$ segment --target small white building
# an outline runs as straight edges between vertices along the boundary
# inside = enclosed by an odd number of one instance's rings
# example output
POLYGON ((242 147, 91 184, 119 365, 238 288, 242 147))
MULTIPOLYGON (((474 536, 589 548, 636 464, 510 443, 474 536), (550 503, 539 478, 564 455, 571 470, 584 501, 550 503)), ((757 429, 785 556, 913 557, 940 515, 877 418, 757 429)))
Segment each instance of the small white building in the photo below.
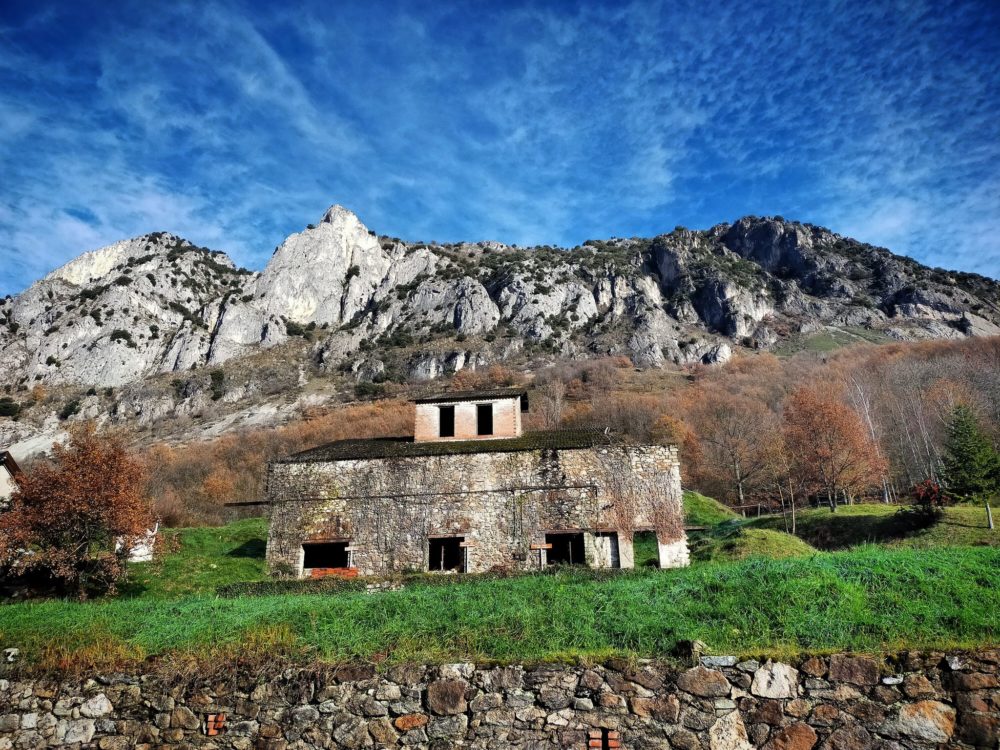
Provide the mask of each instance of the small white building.
POLYGON ((21 473, 19 468, 11 453, 7 451, 0 451, 0 508, 6 507, 9 503, 11 497, 17 488, 17 478, 21 473))

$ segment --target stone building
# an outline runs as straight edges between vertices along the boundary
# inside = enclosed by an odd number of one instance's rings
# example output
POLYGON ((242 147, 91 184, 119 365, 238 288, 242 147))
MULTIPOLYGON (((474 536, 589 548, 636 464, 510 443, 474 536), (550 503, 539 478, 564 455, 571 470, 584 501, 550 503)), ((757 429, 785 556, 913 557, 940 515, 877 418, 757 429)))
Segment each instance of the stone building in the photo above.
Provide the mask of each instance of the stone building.
POLYGON ((553 564, 584 564, 595 567, 633 567, 633 534, 642 531, 656 532, 660 567, 686 566, 689 558, 683 526, 679 466, 676 447, 630 444, 601 429, 522 432, 521 414, 528 409, 527 393, 516 388, 475 392, 453 392, 417 400, 413 437, 341 440, 273 462, 268 468, 267 491, 272 514, 266 555, 271 573, 283 575, 379 575, 397 571, 483 572, 493 569, 532 569, 553 564))

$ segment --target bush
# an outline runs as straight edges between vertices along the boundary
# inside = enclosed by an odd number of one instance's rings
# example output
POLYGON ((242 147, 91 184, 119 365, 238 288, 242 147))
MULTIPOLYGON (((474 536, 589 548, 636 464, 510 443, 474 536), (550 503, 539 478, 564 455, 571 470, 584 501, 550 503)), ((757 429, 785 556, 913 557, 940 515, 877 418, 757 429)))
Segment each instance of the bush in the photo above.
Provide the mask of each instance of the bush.
POLYGON ((378 398, 384 395, 385 391, 385 387, 377 383, 365 382, 360 382, 355 385, 355 396, 360 399, 378 398))
POLYGON ((125 563, 131 542, 145 532, 149 521, 148 507, 142 495, 143 477, 142 465, 130 457, 121 438, 98 436, 91 425, 73 431, 68 445, 54 445, 52 462, 37 466, 24 473, 12 498, 10 510, 0 517, 0 564, 16 576, 38 571, 49 575, 82 598, 91 593, 113 590, 115 584, 125 573, 125 563), (97 466, 99 470, 80 470, 97 466))
POLYGON ((136 344, 130 332, 122 329, 115 329, 110 336, 110 340, 113 342, 120 341, 124 341, 129 348, 136 348, 136 344))
POLYGON ((225 373, 221 370, 215 370, 210 373, 212 394, 211 398, 216 401, 222 398, 225 393, 225 373))
POLYGON ((64 421, 68 419, 79 412, 81 404, 79 399, 73 399, 66 404, 60 412, 59 415, 60 420, 64 421))
POLYGON ((17 417, 19 414, 22 406, 9 397, 2 397, 0 400, 0 417, 17 417))
POLYGON ((914 502, 915 509, 922 513, 930 515, 940 515, 942 508, 949 504, 949 498, 939 483, 931 479, 927 479, 915 485, 911 491, 914 502))

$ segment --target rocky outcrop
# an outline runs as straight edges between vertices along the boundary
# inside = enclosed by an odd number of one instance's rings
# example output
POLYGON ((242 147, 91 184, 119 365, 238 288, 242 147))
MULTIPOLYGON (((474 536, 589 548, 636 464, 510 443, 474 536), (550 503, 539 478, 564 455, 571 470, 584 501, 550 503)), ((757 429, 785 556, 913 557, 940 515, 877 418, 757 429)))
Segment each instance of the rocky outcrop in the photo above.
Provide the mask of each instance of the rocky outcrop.
POLYGON ((700 232, 681 228, 657 237, 592 241, 573 249, 520 249, 495 243, 413 244, 375 234, 346 208, 334 206, 316 223, 284 240, 260 275, 238 270, 226 256, 199 248, 171 235, 156 233, 88 253, 52 273, 15 298, 0 301, 0 366, 21 389, 36 382, 118 386, 154 374, 224 364, 304 335, 311 343, 305 355, 319 368, 386 375, 383 370, 360 367, 370 350, 410 348, 407 361, 393 372, 424 378, 522 353, 565 356, 626 355, 638 366, 725 362, 741 348, 769 349, 790 335, 807 335, 824 327, 864 328, 890 339, 1000 335, 1000 286, 984 277, 932 269, 815 226, 771 218, 747 217, 700 232), (485 345, 502 336, 504 347, 485 345))
POLYGON ((244 675, 231 668, 185 682, 154 675, 112 674, 65 681, 0 678, 0 748, 74 745, 112 750, 166 746, 273 750, 323 748, 651 748, 695 750, 828 750, 849 749, 910 750, 995 748, 1000 740, 999 653, 988 650, 977 654, 905 654, 894 660, 852 655, 835 667, 834 658, 810 657, 792 664, 704 656, 703 664, 687 669, 660 662, 619 660, 596 666, 477 666, 466 662, 439 666, 403 665, 380 670, 367 664, 304 670, 275 668, 244 675))
POLYGON ((49 274, 18 296, 0 305, 0 364, 13 383, 78 383, 112 386, 133 382, 158 371, 184 369, 205 364, 220 307, 255 276, 237 268, 227 256, 196 247, 172 234, 154 233, 86 254, 49 274))

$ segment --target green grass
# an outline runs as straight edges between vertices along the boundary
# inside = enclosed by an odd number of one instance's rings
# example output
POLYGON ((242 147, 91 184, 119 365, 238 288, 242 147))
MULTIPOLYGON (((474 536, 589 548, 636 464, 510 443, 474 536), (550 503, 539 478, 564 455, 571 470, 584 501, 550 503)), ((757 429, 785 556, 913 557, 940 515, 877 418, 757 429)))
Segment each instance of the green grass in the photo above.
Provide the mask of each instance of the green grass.
POLYGON ((412 580, 404 590, 380 593, 279 594, 221 599, 213 594, 219 584, 264 580, 265 519, 249 519, 222 527, 165 530, 167 552, 156 563, 133 565, 122 597, 91 602, 37 601, 0 606, 0 643, 20 648, 29 666, 87 668, 122 666, 155 655, 343 660, 359 658, 441 661, 464 659, 526 662, 669 655, 682 640, 703 640, 712 651, 777 656, 806 651, 974 647, 997 642, 1000 632, 1000 534, 986 530, 983 509, 969 506, 950 507, 936 524, 922 527, 894 506, 860 505, 798 512, 800 539, 785 533, 781 516, 744 520, 710 498, 687 491, 684 499, 687 524, 707 528, 691 533, 692 568, 662 571, 642 566, 657 557, 655 535, 639 534, 635 541, 635 571, 564 570, 505 579, 470 577, 451 582, 412 580), (839 553, 820 552, 805 542, 824 547, 854 547, 839 553))
MULTIPOLYGON (((715 500, 693 491, 684 491, 683 498, 685 525, 689 527, 704 527, 713 528, 723 523, 740 517, 732 510, 715 500)), ((633 537, 634 567, 655 567, 658 560, 658 550, 655 532, 637 532, 633 537)), ((721 553, 715 557, 721 559, 727 556, 721 553)), ((692 538, 697 537, 700 532, 692 532, 692 538)), ((733 557, 745 557, 746 555, 733 557)))
MULTIPOLYGON (((916 530, 902 538, 889 541, 891 547, 907 547, 923 549, 931 547, 951 545, 958 546, 985 546, 1000 547, 1000 529, 988 529, 985 507, 977 505, 957 505, 944 509, 941 519, 929 527, 916 530)), ((995 523, 1000 522, 1000 518, 994 513, 995 523)))
MULTIPOLYGON (((909 511, 907 507, 879 504, 860 504, 839 507, 835 514, 827 508, 797 510, 796 534, 814 547, 827 550, 843 549, 870 543, 888 544, 892 546, 925 548, 939 546, 1000 546, 1000 530, 991 531, 987 528, 985 511, 981 506, 959 505, 945 508, 941 518, 928 526, 928 521, 909 511)), ((785 531, 785 522, 781 516, 769 516, 747 521, 747 528, 767 529, 785 531)))
POLYGON ((266 577, 264 557, 267 534, 267 519, 252 518, 234 522, 222 527, 210 527, 166 529, 161 534, 165 552, 152 563, 133 564, 129 566, 129 580, 121 589, 122 595, 131 597, 172 598, 201 593, 212 593, 219 585, 236 582, 261 580, 266 577))
POLYGON ((733 561, 756 557, 779 559, 815 553, 816 549, 794 536, 777 530, 748 528, 744 519, 723 504, 711 498, 692 491, 685 491, 684 496, 685 518, 688 527, 704 527, 689 531, 689 545, 693 562, 722 561, 733 561))
POLYGON ((737 521, 718 526, 706 533, 692 534, 689 543, 692 559, 696 562, 717 562, 742 560, 753 557, 780 559, 815 554, 817 550, 797 536, 769 529, 748 528, 737 521))
POLYGON ((827 328, 810 335, 793 337, 787 339, 775 348, 775 353, 780 356, 789 356, 799 352, 828 353, 844 347, 865 343, 873 343, 878 344, 888 342, 891 338, 880 332, 858 327, 845 327, 843 328, 827 328))
POLYGON ((683 492, 685 523, 689 526, 712 526, 740 517, 735 512, 716 500, 693 491, 687 491, 683 492))
POLYGON ((756 558, 737 563, 705 564, 679 570, 643 570, 614 572, 572 571, 504 579, 466 581, 452 586, 421 586, 380 594, 286 595, 222 599, 200 594, 179 599, 129 598, 88 603, 60 601, 29 602, 0 606, 0 643, 20 648, 27 661, 100 664, 166 653, 201 655, 265 643, 260 655, 333 660, 379 656, 390 661, 471 659, 525 662, 606 657, 612 654, 655 656, 670 654, 681 640, 704 640, 712 651, 776 655, 807 651, 974 647, 1000 639, 1000 550, 992 548, 866 549, 776 560, 756 558))

